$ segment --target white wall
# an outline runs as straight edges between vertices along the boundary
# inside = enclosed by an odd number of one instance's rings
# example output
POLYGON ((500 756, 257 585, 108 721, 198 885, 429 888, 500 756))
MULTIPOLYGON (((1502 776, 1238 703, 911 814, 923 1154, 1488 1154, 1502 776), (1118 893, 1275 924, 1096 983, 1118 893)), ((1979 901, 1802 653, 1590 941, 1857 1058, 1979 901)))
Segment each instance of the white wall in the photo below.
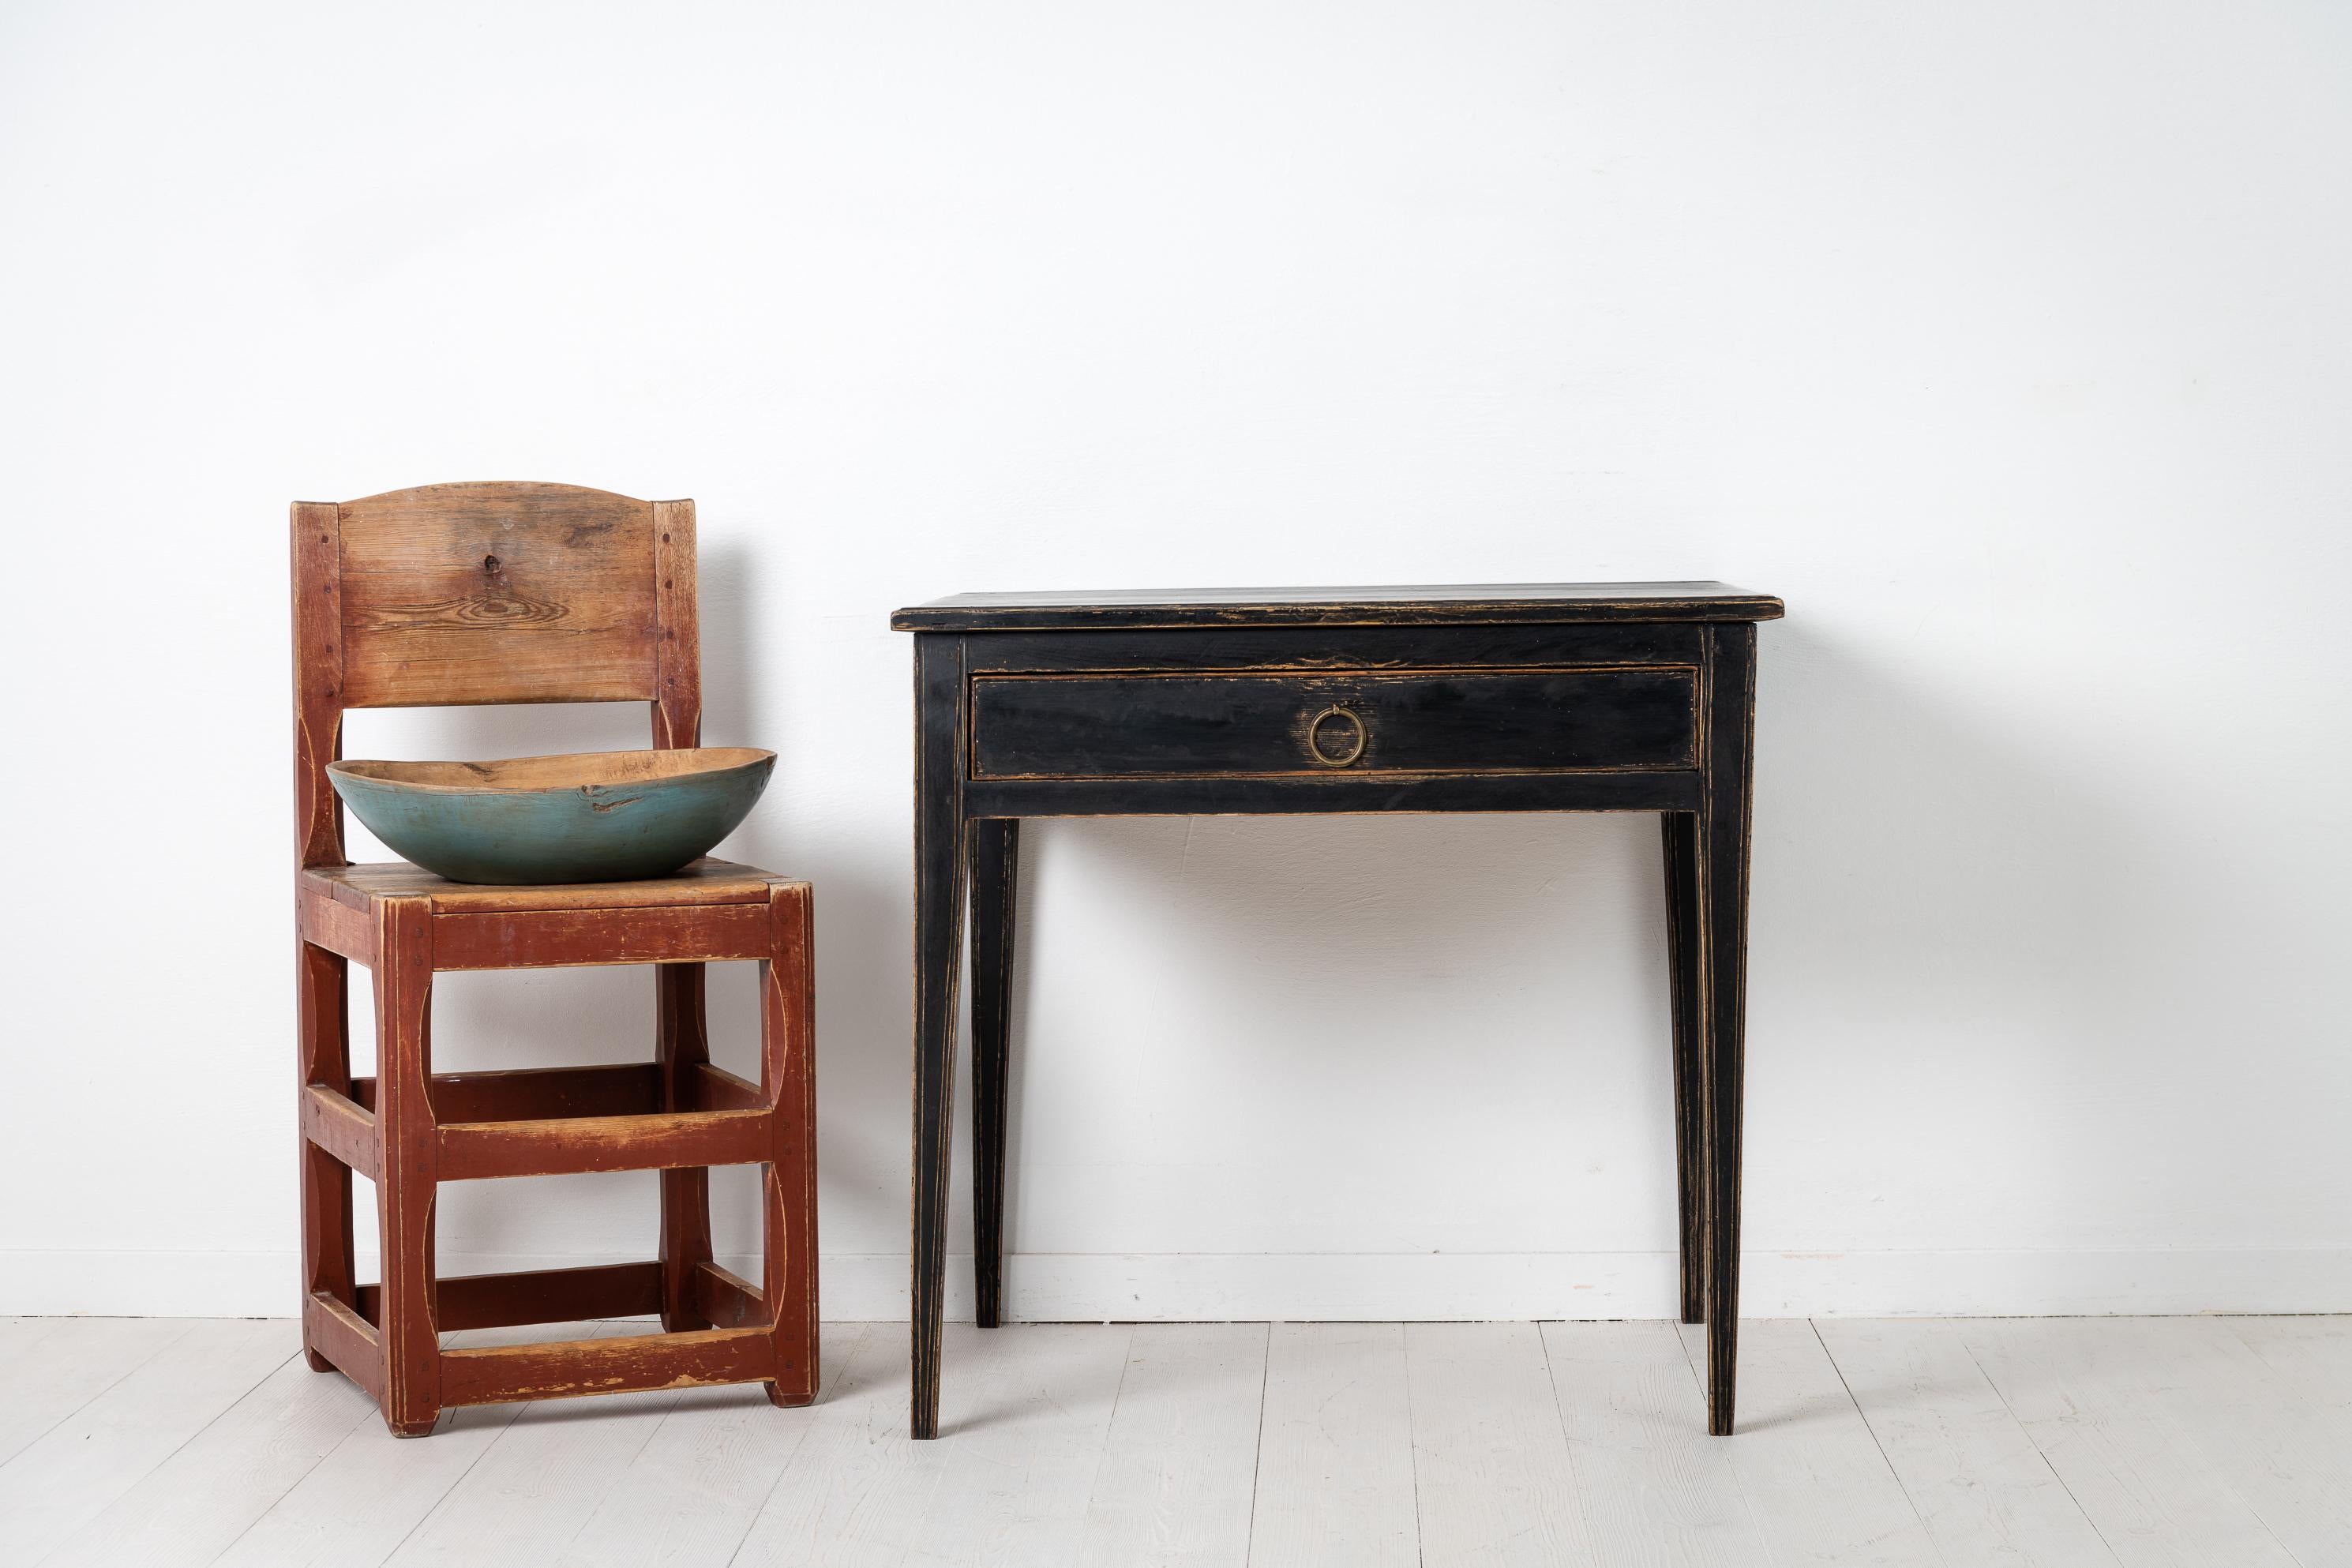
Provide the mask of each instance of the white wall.
MULTIPOLYGON (((818 887, 825 1304, 837 1316, 901 1311, 908 1162, 908 651, 891 608, 966 588, 1720 576, 1788 599, 1762 642, 1748 1119, 1749 1311, 2352 1309, 2352 1026, 2347 1023, 2347 525, 2352 501, 2352 26, 2340 6, 2300 5, 898 5, 816 8, 13 5, 0 11, 0 470, 9 517, 5 1088, 0 1104, 0 1310, 288 1311, 295 1300, 285 505, 457 478, 542 478, 700 501, 709 741, 778 747, 778 782, 732 849, 818 887)), ((1012 1226, 1013 1310, 1028 1316, 1664 1314, 1673 1219, 1660 892, 1649 817, 1050 823, 1027 839, 1012 1226)), ((625 972, 451 979, 436 1015, 444 1062, 524 1064, 642 1055, 651 985, 625 972)), ((454 1189, 440 1229, 446 1268, 651 1253, 650 1177, 454 1189)), ((637 742, 635 711, 361 715, 352 753, 480 754, 637 742)), ((735 974, 719 1009, 742 1051, 748 986, 735 974)), ((751 1244, 745 1194, 727 1187, 723 1235, 751 1244)))

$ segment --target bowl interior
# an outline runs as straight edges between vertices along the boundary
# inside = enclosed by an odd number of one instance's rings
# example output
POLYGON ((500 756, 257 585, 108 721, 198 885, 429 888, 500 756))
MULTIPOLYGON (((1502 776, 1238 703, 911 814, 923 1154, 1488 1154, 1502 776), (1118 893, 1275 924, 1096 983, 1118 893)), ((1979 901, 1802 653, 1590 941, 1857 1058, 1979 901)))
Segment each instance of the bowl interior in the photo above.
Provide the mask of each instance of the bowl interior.
POLYGON ((721 772, 773 761, 773 752, 756 748, 723 747, 562 754, 477 762, 421 761, 417 762, 372 761, 339 762, 330 765, 330 772, 415 789, 461 792, 555 790, 645 784, 721 772))

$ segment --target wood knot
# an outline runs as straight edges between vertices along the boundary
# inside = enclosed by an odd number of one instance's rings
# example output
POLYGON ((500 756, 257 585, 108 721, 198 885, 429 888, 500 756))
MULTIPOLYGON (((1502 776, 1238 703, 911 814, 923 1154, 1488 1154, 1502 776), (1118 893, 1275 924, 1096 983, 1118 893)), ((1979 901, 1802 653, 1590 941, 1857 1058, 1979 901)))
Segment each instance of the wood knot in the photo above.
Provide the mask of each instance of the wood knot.
POLYGON ((484 557, 483 567, 486 573, 495 574, 500 570, 502 564, 498 557, 494 554, 488 554, 484 557))

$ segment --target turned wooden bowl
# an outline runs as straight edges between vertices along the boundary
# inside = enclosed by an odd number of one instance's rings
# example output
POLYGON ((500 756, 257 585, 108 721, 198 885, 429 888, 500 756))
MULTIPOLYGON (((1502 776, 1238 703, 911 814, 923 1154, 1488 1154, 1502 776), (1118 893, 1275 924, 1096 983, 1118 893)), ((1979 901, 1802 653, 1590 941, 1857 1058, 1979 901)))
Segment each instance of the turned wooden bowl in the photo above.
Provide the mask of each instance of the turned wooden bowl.
POLYGON ((703 748, 538 756, 490 762, 338 762, 327 770, 341 798, 373 834, 402 857, 450 880, 473 883, 527 884, 616 881, 664 877, 706 853, 745 818, 768 782, 776 757, 769 751, 747 748, 703 748))

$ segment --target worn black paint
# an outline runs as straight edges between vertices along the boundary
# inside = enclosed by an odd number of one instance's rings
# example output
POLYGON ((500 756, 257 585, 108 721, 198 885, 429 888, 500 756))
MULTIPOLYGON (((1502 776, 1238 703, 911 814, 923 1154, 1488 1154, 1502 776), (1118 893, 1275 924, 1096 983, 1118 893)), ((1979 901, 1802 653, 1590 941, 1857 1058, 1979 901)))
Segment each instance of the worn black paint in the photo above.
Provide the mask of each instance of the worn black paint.
POLYGON ((1693 766, 1697 671, 1692 668, 1328 674, 982 675, 971 680, 972 778, 1321 773, 1342 766, 1362 773, 1693 766), (1361 752, 1344 762, 1351 738, 1311 745, 1309 723, 1335 708, 1359 721, 1361 752))
POLYGON ((1702 1097, 1705 1075, 1698 924, 1697 845, 1698 816, 1695 811, 1664 811, 1660 816, 1667 926, 1673 1046, 1679 1250, 1679 1312, 1683 1323, 1705 1322, 1706 1127, 1702 1097))
POLYGON ((1704 656, 1704 626, 1686 623, 1637 623, 1625 625, 1362 626, 1323 627, 1229 626, 1206 637, 1198 630, 1097 630, 1080 637, 1063 632, 993 632, 967 641, 968 668, 974 673, 1139 670, 1328 668, 1343 670, 1532 666, 1696 665, 1704 656))
POLYGON ((911 1352, 913 1432, 918 1439, 936 1436, 956 1038, 956 1010, 964 906, 961 738, 965 726, 961 638, 920 636, 916 639, 914 1056, 911 1352))
POLYGON ((1454 589, 1316 591, 1276 604, 1262 594, 969 596, 898 613, 892 623, 917 636, 915 1133, 912 1435, 936 1436, 958 984, 967 869, 974 896, 975 1215, 979 1321, 1001 1321, 1003 1180, 1019 816, 1325 812, 1657 810, 1662 825, 1672 973, 1683 1317, 1708 1323, 1709 1430, 1730 1431, 1735 1397, 1745 945, 1756 621, 1780 616, 1780 601, 1706 583, 1454 589), (1309 725, 1333 705, 1362 717, 1367 744, 1349 766, 1321 766, 1307 750, 1309 725))
POLYGON ((1626 810, 1696 810, 1702 791, 1697 771, 1587 771, 1424 775, 1331 770, 1313 774, 1139 779, 973 781, 963 785, 967 813, 972 816, 1163 816, 1626 810))
POLYGON ((920 631, 1085 630, 1126 627, 1217 627, 1276 626, 1570 624, 1615 621, 1746 622, 1780 616, 1780 601, 1716 582, 1663 583, 1434 585, 1372 587, 969 594, 898 610, 892 617, 893 629, 920 631))
POLYGON ((973 965, 972 1032, 975 1321, 980 1327, 996 1327, 1001 1322, 1003 1241, 1012 974, 1014 952, 1019 830, 1018 820, 985 817, 971 823, 971 890, 973 965))
POLYGON ((1706 1309, 1707 1327, 1709 1431, 1724 1436, 1733 1432, 1739 1265, 1745 983, 1757 628, 1744 624, 1710 627, 1705 718, 1704 799, 1698 824, 1697 884, 1706 1160, 1706 1309))

